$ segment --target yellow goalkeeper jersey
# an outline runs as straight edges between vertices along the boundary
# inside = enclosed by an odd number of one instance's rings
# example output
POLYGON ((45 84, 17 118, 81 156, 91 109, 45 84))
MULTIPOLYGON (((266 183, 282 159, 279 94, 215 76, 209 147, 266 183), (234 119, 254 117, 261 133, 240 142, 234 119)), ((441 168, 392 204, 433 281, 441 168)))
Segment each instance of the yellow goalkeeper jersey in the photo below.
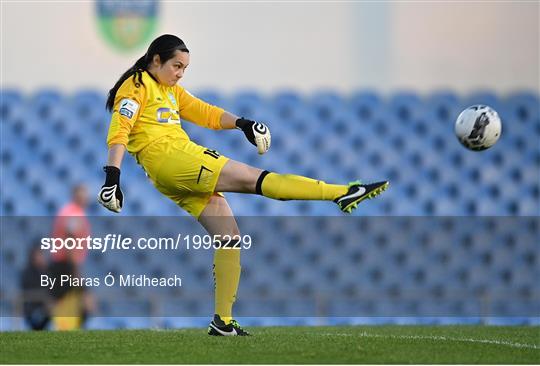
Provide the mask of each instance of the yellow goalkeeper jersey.
POLYGON ((121 144, 127 147, 128 152, 135 154, 152 142, 164 136, 170 136, 180 139, 190 140, 188 136, 182 128, 181 119, 185 119, 198 125, 212 129, 221 129, 220 119, 225 110, 209 104, 195 97, 182 87, 177 85, 171 87, 160 84, 145 70, 142 74, 143 86, 138 82, 138 78, 131 77, 126 80, 117 91, 107 139, 107 145, 121 144))

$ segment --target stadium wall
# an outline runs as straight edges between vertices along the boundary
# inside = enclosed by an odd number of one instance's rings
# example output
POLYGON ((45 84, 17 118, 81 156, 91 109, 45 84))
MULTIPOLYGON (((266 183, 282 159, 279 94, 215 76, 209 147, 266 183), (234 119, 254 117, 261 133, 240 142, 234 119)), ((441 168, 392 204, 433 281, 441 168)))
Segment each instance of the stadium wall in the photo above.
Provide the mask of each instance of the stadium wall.
MULTIPOLYGON (((180 35, 187 43, 192 52, 192 63, 183 84, 192 89, 217 88, 227 92, 247 87, 263 91, 273 91, 279 88, 294 88, 303 92, 325 87, 346 92, 356 88, 372 88, 384 92, 410 87, 421 92, 448 87, 458 92, 468 92, 480 88, 502 93, 520 89, 539 90, 539 2, 463 2, 337 3, 205 3, 159 2, 158 24, 155 34, 168 32, 180 35)), ((122 71, 145 51, 144 45, 133 51, 121 53, 109 46, 99 35, 94 2, 2 2, 2 47, 1 86, 30 91, 49 85, 69 92, 86 86, 106 91, 122 71)))

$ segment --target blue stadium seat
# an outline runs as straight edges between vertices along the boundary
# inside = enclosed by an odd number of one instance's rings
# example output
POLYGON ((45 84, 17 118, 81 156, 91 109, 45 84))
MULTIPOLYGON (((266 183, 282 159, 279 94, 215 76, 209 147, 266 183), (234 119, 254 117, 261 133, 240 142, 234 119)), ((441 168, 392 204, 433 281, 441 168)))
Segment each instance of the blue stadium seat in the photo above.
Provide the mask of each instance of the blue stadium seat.
POLYGON ((296 117, 298 112, 303 106, 303 100, 300 94, 293 90, 287 91, 288 90, 283 90, 276 93, 272 98, 270 102, 270 105, 282 119, 290 120, 296 117))
POLYGON ((35 93, 28 102, 31 114, 49 123, 53 122, 60 118, 67 118, 68 116, 65 111, 64 98, 59 91, 51 89, 42 89, 35 93))
POLYGON ((326 123, 334 117, 335 117, 336 113, 344 108, 344 101, 342 97, 337 93, 331 90, 319 90, 310 97, 308 101, 310 107, 314 109, 316 115, 321 122, 326 123))
POLYGON ((205 90, 200 90, 195 92, 194 95, 195 96, 200 99, 206 102, 211 104, 222 108, 227 109, 227 104, 228 102, 224 95, 223 95, 219 92, 217 90, 207 89, 205 90))
POLYGON ((105 107, 105 103, 106 99, 104 94, 95 90, 80 90, 73 95, 69 101, 71 109, 76 119, 80 119, 86 121, 93 120, 99 117, 102 113, 102 111, 105 107))
POLYGON ((383 103, 378 94, 373 91, 369 91, 360 91, 354 92, 350 99, 349 103, 352 114, 353 113, 361 120, 370 120, 374 119, 377 115, 383 103))
POLYGON ((531 122, 538 119, 540 116, 540 101, 538 95, 531 92, 517 92, 508 96, 505 101, 509 115, 513 119, 511 120, 516 120, 522 123, 527 122, 531 122))
POLYGON ((256 117, 255 116, 260 117, 261 113, 265 113, 262 109, 266 108, 263 97, 257 91, 251 90, 243 90, 245 91, 240 91, 234 94, 231 103, 231 110, 232 112, 249 119, 261 119, 256 117))
MULTIPOLYGON (((422 96, 414 92, 395 93, 386 100, 374 91, 359 91, 349 96, 331 89, 309 95, 293 90, 279 91, 268 98, 256 91, 241 91, 231 97, 210 89, 197 95, 220 106, 231 105, 247 113, 246 117, 268 121, 274 135, 271 153, 259 156, 241 134, 208 130, 184 123, 194 141, 217 150, 231 158, 272 171, 305 175, 338 184, 357 179, 371 181, 389 178, 392 187, 379 199, 362 203, 354 214, 365 217, 350 225, 333 203, 301 201, 280 202, 257 196, 229 193, 225 195, 237 218, 242 232, 253 235, 255 246, 243 256, 244 275, 239 293, 256 296, 254 302, 238 301, 241 308, 252 311, 253 303, 261 304, 267 313, 314 311, 312 303, 301 296, 339 297, 328 308, 330 312, 386 315, 399 312, 442 313, 464 316, 479 311, 478 293, 493 296, 500 293, 514 294, 514 304, 493 301, 492 308, 502 314, 530 311, 531 305, 522 300, 537 294, 534 281, 538 275, 537 241, 539 225, 536 219, 540 210, 540 167, 538 94, 520 91, 503 98, 489 90, 463 96, 447 89, 422 96), (495 108, 503 119, 503 133, 499 142, 489 150, 478 153, 464 149, 453 134, 454 118, 465 106, 482 102, 495 108), (446 300, 440 304, 406 298, 408 291, 446 300), (389 220, 396 220, 403 215, 402 229, 389 230, 389 220), (287 291, 303 295, 284 303, 279 296, 287 291), (290 216, 320 216, 320 221, 298 221, 290 216), (354 296, 362 302, 343 302, 344 296, 354 296), (284 217, 274 227, 273 219, 259 215, 284 217), (448 215, 454 227, 441 224, 448 215), (345 240, 341 234, 346 230, 352 240, 345 240), (494 216, 506 216, 495 221, 486 218, 494 216), (385 301, 393 296, 403 301, 385 301), (368 216, 383 216, 375 221, 368 216)), ((1 90, 0 109, 2 117, 0 215, 53 215, 65 202, 73 183, 85 182, 94 198, 104 181, 101 167, 107 159, 105 142, 110 115, 103 110, 104 95, 86 89, 67 97, 56 90, 43 90, 28 98, 17 91, 1 90)), ((127 157, 122 164, 123 188, 126 198, 121 221, 107 220, 111 224, 93 228, 97 233, 112 230, 134 235, 204 230, 193 221, 178 220, 172 228, 164 216, 188 216, 153 187, 133 158, 127 157), (123 220, 137 215, 137 226, 123 220), (148 222, 155 215, 160 220, 148 222)), ((211 291, 212 252, 146 253, 128 257, 120 253, 103 256, 90 255, 86 265, 89 273, 133 270, 165 276, 181 268, 186 282, 211 291)), ((22 264, 25 248, 3 242, 2 259, 7 255, 14 263, 5 266, 17 271, 22 264)), ((178 304, 196 313, 206 306, 211 313, 212 301, 196 299, 178 304)), ((111 317, 111 323, 96 322, 94 326, 148 326, 140 322, 111 317)), ((23 229, 39 235, 38 228, 7 228, 1 238, 17 237, 23 229)), ((92 215, 114 216, 92 200, 87 212, 92 215)), ((177 300, 175 291, 163 290, 158 295, 177 300)), ((141 292, 120 291, 121 296, 148 296, 141 292)), ((115 311, 104 304, 104 313, 113 316, 115 311)), ((105 294, 96 290, 96 296, 107 303, 105 294)), ((171 308, 166 311, 174 315, 185 311, 171 308)))
POLYGON ((402 91, 391 95, 388 101, 388 106, 395 117, 399 120, 403 122, 414 120, 419 117, 422 112, 422 108, 423 106, 419 97, 416 93, 409 91, 402 91))
POLYGON ((0 89, 0 118, 2 121, 4 123, 12 125, 15 121, 23 119, 26 117, 25 99, 18 91, 10 89, 0 89))
POLYGON ((452 91, 448 90, 445 91, 441 90, 430 94, 425 100, 427 119, 429 120, 433 119, 438 122, 454 122, 461 111, 461 105, 460 100, 456 94, 452 91))

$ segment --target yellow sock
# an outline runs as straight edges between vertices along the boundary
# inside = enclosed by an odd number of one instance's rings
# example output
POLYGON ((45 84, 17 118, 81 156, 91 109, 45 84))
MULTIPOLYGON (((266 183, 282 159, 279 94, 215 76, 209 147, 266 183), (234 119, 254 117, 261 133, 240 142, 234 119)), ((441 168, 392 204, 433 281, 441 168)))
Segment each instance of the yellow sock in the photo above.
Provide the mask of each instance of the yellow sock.
POLYGON ((214 258, 214 271, 213 269, 215 288, 215 311, 226 324, 230 322, 232 318, 232 306, 235 301, 240 277, 241 266, 240 265, 240 249, 219 249, 215 251, 214 258))
POLYGON ((271 173, 264 171, 261 175, 257 183, 256 189, 258 193, 270 198, 281 200, 333 200, 345 194, 348 190, 348 186, 344 185, 335 185, 326 183, 326 182, 296 175, 271 173))
POLYGON ((70 289, 54 306, 52 310, 52 321, 56 330, 73 330, 80 329, 82 322, 82 295, 80 291, 76 289, 70 289))
POLYGON ((229 324, 232 320, 232 315, 231 317, 227 317, 223 316, 222 318, 220 315, 221 320, 226 324, 229 324))

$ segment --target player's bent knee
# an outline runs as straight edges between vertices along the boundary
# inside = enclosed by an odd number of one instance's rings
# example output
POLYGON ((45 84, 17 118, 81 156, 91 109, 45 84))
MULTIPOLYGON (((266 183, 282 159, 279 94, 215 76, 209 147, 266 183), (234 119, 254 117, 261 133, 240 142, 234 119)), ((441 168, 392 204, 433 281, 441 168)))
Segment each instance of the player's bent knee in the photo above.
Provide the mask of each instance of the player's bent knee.
POLYGON ((210 198, 206 207, 199 217, 199 221, 210 235, 217 235, 221 237, 225 236, 230 237, 240 237, 240 231, 233 213, 225 198, 220 195, 214 195, 210 198))

